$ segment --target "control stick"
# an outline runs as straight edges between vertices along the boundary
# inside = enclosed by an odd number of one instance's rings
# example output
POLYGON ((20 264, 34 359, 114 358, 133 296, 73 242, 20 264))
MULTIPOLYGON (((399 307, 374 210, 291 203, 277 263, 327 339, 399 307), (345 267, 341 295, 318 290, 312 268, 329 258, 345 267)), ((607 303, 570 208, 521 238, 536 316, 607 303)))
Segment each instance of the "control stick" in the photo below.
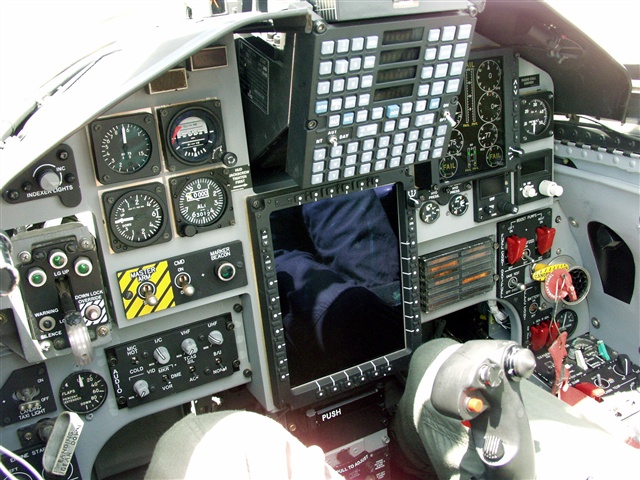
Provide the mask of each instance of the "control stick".
POLYGON ((479 457, 487 467, 487 478, 535 478, 535 458, 534 445, 528 420, 520 392, 519 382, 532 374, 535 368, 535 358, 532 352, 511 341, 479 340, 466 342, 446 359, 435 376, 431 398, 434 408, 444 415, 470 422, 472 435, 479 457))

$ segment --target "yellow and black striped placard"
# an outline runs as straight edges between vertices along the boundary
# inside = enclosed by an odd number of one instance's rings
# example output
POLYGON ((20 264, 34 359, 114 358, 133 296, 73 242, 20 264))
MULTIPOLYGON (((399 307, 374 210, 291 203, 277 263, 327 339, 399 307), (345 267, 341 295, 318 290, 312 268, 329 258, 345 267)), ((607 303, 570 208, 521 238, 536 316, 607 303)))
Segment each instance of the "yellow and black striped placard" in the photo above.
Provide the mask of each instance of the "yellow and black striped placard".
POLYGON ((176 305, 174 292, 172 284, 168 261, 162 261, 119 272, 118 277, 119 286, 127 319, 130 320, 141 316, 171 308, 176 305), (158 301, 156 305, 152 306, 146 303, 140 287, 144 284, 148 284, 158 301))

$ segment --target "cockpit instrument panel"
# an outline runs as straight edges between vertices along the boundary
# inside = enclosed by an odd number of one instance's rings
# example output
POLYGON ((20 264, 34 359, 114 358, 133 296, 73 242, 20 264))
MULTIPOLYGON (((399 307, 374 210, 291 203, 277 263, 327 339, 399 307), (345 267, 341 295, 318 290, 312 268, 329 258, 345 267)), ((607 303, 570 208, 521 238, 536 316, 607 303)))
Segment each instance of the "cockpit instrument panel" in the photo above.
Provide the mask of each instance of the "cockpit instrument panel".
POLYGON ((170 106, 160 109, 158 113, 160 121, 165 158, 168 170, 177 171, 200 165, 213 163, 221 161, 225 151, 225 141, 222 120, 221 103, 218 99, 194 104, 170 106))
POLYGON ((453 100, 461 90, 466 62, 469 54, 475 19, 461 13, 453 15, 394 20, 371 23, 362 22, 345 25, 328 25, 324 32, 298 36, 292 86, 292 98, 287 165, 287 173, 303 188, 343 180, 444 157, 451 132, 453 119, 453 100))
POLYGON ((303 406, 377 380, 396 371, 404 364, 420 336, 415 211, 405 205, 415 191, 401 170, 320 189, 298 190, 248 197, 254 248, 254 257, 259 274, 264 329, 268 350, 273 393, 279 404, 303 406), (384 262, 377 261, 383 251, 390 258, 384 262))
POLYGON ((160 172, 160 156, 154 116, 148 113, 129 115, 95 120, 89 127, 97 180, 104 185, 125 181, 153 176, 160 172))
POLYGON ((553 116, 553 92, 543 91, 521 96, 521 141, 524 143, 547 137, 553 135, 553 129, 551 128, 553 116))
POLYGON ((510 149, 518 145, 520 131, 518 111, 520 107, 518 103, 518 76, 517 61, 512 51, 497 50, 489 51, 473 52, 466 66, 461 94, 453 100, 453 107, 455 124, 448 145, 446 154, 438 162, 438 177, 440 183, 449 183, 464 179, 496 173, 508 167, 510 149))

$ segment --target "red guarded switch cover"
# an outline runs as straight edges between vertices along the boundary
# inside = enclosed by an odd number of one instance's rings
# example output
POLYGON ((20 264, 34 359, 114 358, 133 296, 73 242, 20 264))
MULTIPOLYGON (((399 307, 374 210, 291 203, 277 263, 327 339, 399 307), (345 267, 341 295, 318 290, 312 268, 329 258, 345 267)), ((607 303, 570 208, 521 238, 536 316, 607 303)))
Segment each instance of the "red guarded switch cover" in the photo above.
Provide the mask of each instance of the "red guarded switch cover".
POLYGON ((537 249, 539 254, 543 255, 551 250, 557 229, 544 226, 536 228, 537 244, 537 249))
POLYGON ((524 253, 525 247, 526 249, 527 239, 513 235, 506 238, 507 254, 507 259, 509 264, 513 265, 521 259, 524 253))

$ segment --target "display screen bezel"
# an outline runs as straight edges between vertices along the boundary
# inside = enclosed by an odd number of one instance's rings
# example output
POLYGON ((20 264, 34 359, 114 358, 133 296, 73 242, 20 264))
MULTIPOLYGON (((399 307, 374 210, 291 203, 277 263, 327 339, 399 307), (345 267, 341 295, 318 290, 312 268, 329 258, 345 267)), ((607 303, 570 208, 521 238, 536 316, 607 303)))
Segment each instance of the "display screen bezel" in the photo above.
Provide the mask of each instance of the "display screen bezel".
POLYGON ((292 189, 248 198, 247 203, 250 214, 255 263, 258 277, 263 328, 265 337, 274 404, 279 407, 290 406, 296 408, 306 406, 342 392, 376 381, 405 367, 408 363, 411 352, 421 343, 421 331, 419 305, 416 228, 415 230, 415 210, 407 207, 407 197, 417 194, 405 169, 400 171, 384 172, 375 177, 339 183, 331 187, 314 190, 304 190, 292 189), (270 217, 273 213, 293 207, 379 187, 393 185, 397 194, 398 226, 398 258, 400 266, 400 275, 404 337, 404 347, 381 357, 375 357, 368 360, 294 386, 290 378, 285 334, 276 273, 276 263, 270 217))

